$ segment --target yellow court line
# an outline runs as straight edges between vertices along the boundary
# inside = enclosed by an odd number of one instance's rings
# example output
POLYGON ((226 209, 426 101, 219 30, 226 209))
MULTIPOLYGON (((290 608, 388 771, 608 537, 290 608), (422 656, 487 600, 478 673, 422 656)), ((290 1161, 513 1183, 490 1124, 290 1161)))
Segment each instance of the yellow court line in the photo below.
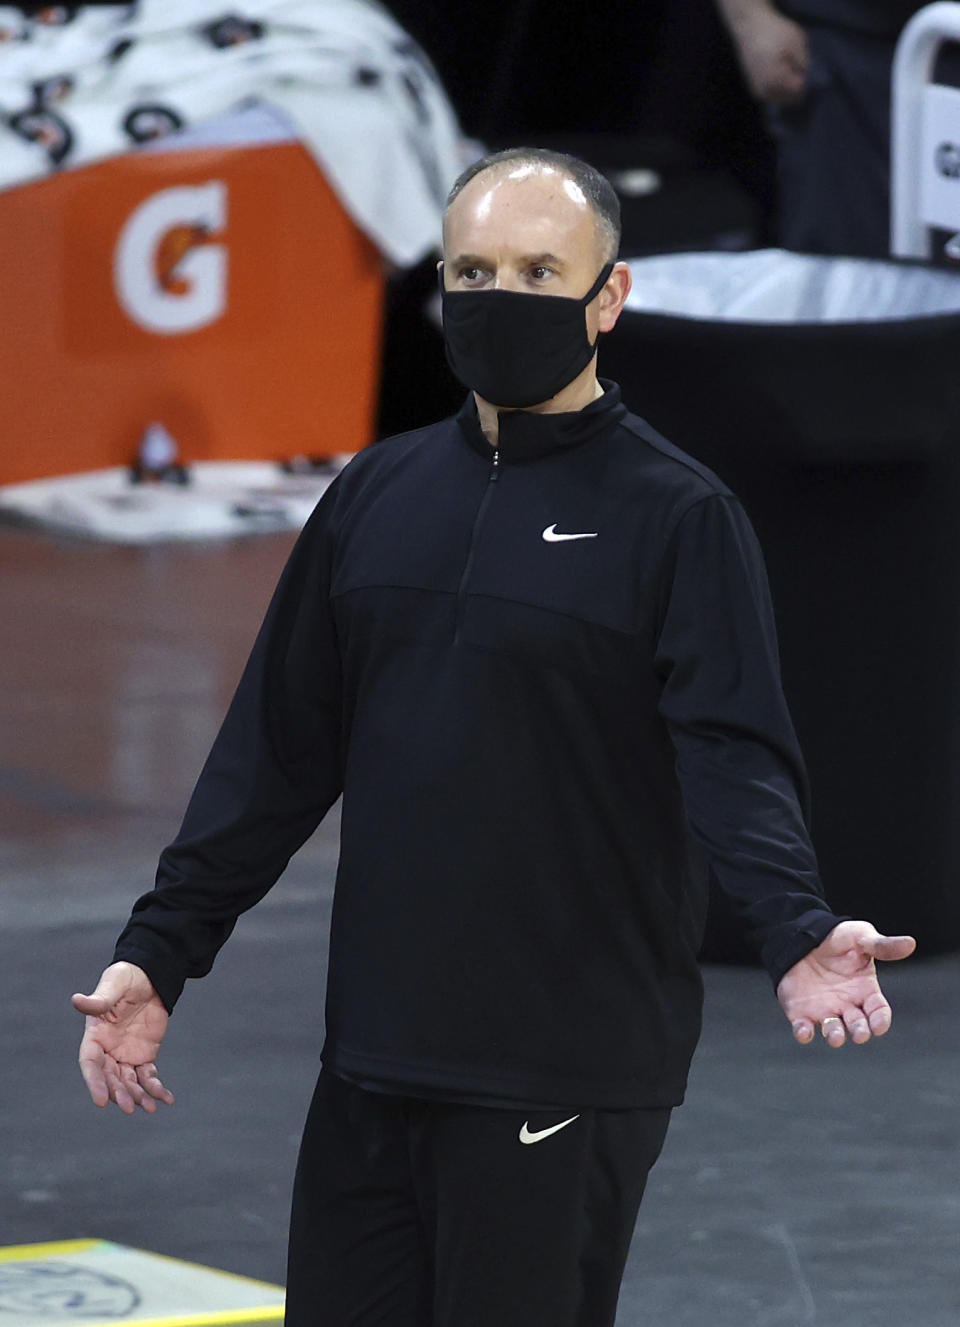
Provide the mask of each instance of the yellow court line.
POLYGON ((98 1239, 78 1239, 65 1241, 8 1246, 0 1247, 0 1262, 16 1261, 36 1257, 53 1257, 65 1254, 84 1252, 97 1247, 105 1242, 98 1239))
POLYGON ((146 1319, 128 1318, 86 1323, 86 1327, 118 1327, 119 1323, 126 1322, 132 1327, 218 1327, 233 1324, 270 1322, 282 1320, 284 1313, 283 1304, 257 1308, 217 1311, 146 1319))

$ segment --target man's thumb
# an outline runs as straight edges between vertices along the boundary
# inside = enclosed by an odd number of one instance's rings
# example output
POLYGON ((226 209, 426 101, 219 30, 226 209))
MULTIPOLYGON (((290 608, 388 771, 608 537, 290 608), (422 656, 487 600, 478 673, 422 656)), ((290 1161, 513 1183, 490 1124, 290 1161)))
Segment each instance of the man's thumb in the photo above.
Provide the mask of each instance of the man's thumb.
POLYGON ((114 1005, 112 999, 107 999, 101 995, 97 995, 95 990, 93 995, 83 995, 78 991, 75 995, 70 995, 70 1001, 77 1013, 98 1015, 104 1014, 114 1005))
POLYGON ((100 993, 100 986, 93 994, 74 993, 71 998, 71 1002, 75 1010, 86 1015, 100 1016, 106 1013, 116 1003, 116 997, 110 998, 100 993))
POLYGON ((87 1015, 101 1016, 109 1012, 129 989, 131 982, 131 972, 119 964, 109 966, 103 973, 93 994, 76 993, 70 998, 75 1010, 87 1015))
POLYGON ((875 958, 882 961, 892 961, 906 958, 913 954, 916 948, 916 940, 910 935, 888 936, 879 935, 871 946, 872 953, 875 958))

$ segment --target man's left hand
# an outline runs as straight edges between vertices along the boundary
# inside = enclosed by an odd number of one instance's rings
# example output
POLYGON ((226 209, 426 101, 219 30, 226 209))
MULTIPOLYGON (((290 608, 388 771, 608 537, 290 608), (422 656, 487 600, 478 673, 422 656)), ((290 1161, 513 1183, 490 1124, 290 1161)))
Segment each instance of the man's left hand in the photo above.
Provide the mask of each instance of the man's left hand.
POLYGON ((877 980, 875 960, 900 960, 914 953, 917 944, 911 936, 885 937, 866 921, 847 921, 838 924, 819 945, 787 971, 777 989, 777 996, 792 1026, 795 1039, 805 1045, 813 1040, 817 1023, 829 1045, 838 1049, 850 1037, 854 1043, 861 1044, 888 1031, 893 1016, 877 980))

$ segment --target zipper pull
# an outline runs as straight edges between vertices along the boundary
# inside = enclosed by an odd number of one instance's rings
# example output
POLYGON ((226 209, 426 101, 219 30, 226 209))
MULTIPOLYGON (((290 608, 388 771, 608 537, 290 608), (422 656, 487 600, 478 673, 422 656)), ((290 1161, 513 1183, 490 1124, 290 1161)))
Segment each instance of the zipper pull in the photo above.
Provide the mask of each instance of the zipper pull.
POLYGON ((490 482, 493 482, 497 480, 499 476, 499 449, 496 449, 494 453, 492 470, 490 476, 490 482))

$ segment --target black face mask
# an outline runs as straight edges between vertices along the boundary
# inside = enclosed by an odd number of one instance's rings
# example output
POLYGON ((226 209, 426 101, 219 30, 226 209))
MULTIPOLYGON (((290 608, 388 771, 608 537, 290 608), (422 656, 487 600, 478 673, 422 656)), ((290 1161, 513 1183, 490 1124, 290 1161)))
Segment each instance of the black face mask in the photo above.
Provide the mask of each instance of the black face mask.
POLYGON ((529 407, 551 399, 587 367, 597 346, 587 338, 584 310, 600 292, 613 270, 614 263, 605 264, 592 288, 581 299, 501 290, 446 291, 440 274, 447 362, 458 379, 492 405, 517 408, 529 407))

